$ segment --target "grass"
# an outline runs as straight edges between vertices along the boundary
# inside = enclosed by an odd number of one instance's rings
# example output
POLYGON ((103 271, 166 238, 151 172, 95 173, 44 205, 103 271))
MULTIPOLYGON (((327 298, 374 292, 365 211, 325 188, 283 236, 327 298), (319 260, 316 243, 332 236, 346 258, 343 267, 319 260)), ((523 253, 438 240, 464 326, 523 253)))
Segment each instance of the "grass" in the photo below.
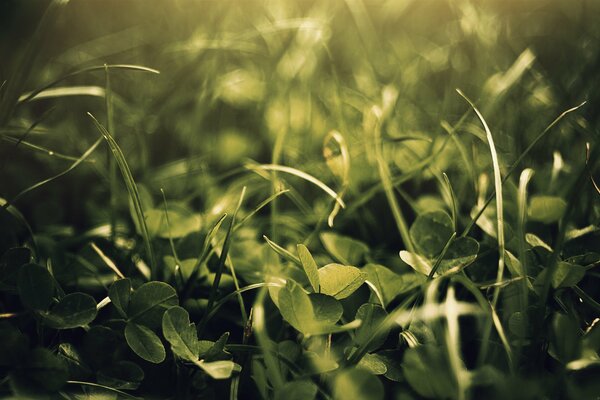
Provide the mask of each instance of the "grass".
POLYGON ((598 119, 598 5, 593 1, 488 2, 348 1, 197 2, 182 0, 150 8, 142 1, 106 1, 101 8, 92 2, 52 1, 27 7, 13 0, 0 5, 0 163, 0 342, 7 344, 0 355, 0 398, 323 399, 589 399, 598 397, 600 293, 598 289, 600 214, 598 119))

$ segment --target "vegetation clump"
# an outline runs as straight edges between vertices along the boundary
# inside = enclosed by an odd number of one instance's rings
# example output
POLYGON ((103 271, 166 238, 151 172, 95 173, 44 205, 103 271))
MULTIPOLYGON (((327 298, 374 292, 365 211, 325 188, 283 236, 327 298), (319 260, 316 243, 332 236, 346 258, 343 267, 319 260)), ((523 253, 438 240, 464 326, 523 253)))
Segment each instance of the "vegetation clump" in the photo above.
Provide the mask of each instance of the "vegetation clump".
POLYGON ((600 397, 600 274, 600 139, 599 3, 593 0, 527 1, 409 0, 158 2, 106 0, 102 2, 6 0, 0 7, 0 396, 17 399, 365 399, 594 399, 600 397))

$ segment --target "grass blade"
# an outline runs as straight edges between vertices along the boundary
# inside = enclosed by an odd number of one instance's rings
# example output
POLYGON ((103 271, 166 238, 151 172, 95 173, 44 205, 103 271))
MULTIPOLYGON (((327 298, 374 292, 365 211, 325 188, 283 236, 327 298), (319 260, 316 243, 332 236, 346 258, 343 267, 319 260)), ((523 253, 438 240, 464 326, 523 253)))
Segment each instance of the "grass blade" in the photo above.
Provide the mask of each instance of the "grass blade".
POLYGON ((217 296, 218 289, 230 246, 233 228, 237 214, 242 205, 246 190, 246 187, 244 186, 240 195, 240 197, 231 219, 225 238, 219 259, 213 282, 209 296, 206 311, 202 320, 199 325, 198 331, 200 337, 207 323, 206 317, 210 312, 213 306, 217 296))
POLYGON ((104 139, 108 144, 116 161, 126 186, 130 198, 133 204, 138 224, 140 228, 147 255, 150 260, 151 279, 155 281, 158 277, 157 267, 153 250, 140 198, 138 189, 124 156, 119 146, 106 129, 91 113, 87 113, 92 119, 96 127, 101 133, 104 139))
MULTIPOLYGON (((490 150, 492 161, 494 176, 495 195, 496 201, 497 225, 497 236, 499 259, 496 279, 496 283, 502 282, 505 264, 505 247, 504 224, 503 205, 502 180, 499 162, 493 138, 490 130, 485 120, 473 102, 461 91, 457 89, 458 94, 463 97, 475 112, 480 121, 483 125, 490 150)), ((489 337, 491 333, 491 324, 487 324, 484 330, 483 343, 483 347, 480 359, 484 360, 486 356, 489 343, 489 337)), ((494 315, 500 292, 501 285, 494 286, 491 305, 494 315)), ((493 323, 498 323, 493 319, 493 323)))
MULTIPOLYGON (((577 106, 568 109, 563 112, 548 125, 529 145, 521 154, 517 159, 508 169, 502 181, 504 184, 506 181, 535 146, 542 138, 568 114, 577 110, 586 104, 585 101, 577 106)), ((462 236, 466 236, 475 225, 477 221, 494 198, 495 194, 495 189, 494 189, 478 212, 471 220, 469 224, 462 233, 462 236)))
POLYGON ((67 79, 85 73, 109 69, 116 69, 137 71, 146 72, 157 74, 161 72, 152 68, 137 65, 121 64, 105 64, 98 66, 93 66, 77 70, 69 73, 31 92, 25 97, 19 100, 18 105, 29 102, 39 94, 67 79))
POLYGON ((40 187, 61 177, 65 175, 74 169, 90 156, 102 141, 100 137, 93 145, 88 148, 84 154, 80 157, 68 168, 60 173, 53 176, 49 178, 35 184, 25 189, 16 195, 11 201, 4 204, 3 207, 6 208, 13 203, 17 201, 26 194, 40 187))
POLYGON ((252 169, 258 169, 282 172, 297 176, 315 185, 321 189, 330 196, 343 208, 345 208, 345 204, 339 195, 332 189, 320 180, 309 174, 294 168, 280 165, 272 164, 267 164, 253 165, 247 164, 245 168, 252 169))

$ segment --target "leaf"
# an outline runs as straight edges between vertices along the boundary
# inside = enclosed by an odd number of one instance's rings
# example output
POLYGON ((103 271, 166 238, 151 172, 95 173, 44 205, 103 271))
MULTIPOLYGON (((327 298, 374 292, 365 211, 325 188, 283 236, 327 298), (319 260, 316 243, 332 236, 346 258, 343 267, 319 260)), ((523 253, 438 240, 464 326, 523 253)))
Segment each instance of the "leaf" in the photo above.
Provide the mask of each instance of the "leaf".
POLYGON ((313 400, 317 393, 317 387, 312 381, 308 380, 300 380, 296 381, 286 382, 281 388, 276 389, 274 399, 277 400, 313 400))
POLYGON ((151 330, 145 326, 130 322, 125 326, 125 338, 130 348, 140 357, 145 360, 157 364, 165 360, 166 354, 165 349, 159 337, 151 330))
POLYGON ((141 367, 134 363, 129 361, 119 361, 109 367, 98 371, 97 376, 98 383, 117 389, 136 390, 144 378, 144 372, 141 367))
POLYGON ((355 267, 332 263, 325 266, 318 270, 319 277, 321 285, 321 293, 329 295, 339 300, 348 297, 362 285, 366 279, 367 274, 355 267))
POLYGON ((342 315, 343 309, 341 303, 334 298, 323 294, 314 293, 308 295, 312 305, 315 318, 320 324, 333 325, 338 322, 342 315))
MULTIPOLYGON (((21 366, 17 367, 12 374, 13 385, 17 388, 17 393, 26 393, 55 392, 61 388, 66 382, 68 378, 68 373, 66 363, 47 349, 43 348, 35 348, 29 354, 21 366)), ((29 396, 23 396, 29 398, 29 396)))
POLYGON ((161 326, 163 313, 169 308, 178 304, 178 298, 175 289, 171 286, 162 282, 152 281, 154 282, 148 282, 142 285, 133 292, 129 306, 128 312, 129 320, 149 327, 152 329, 157 329, 161 326))
POLYGON ((566 209, 567 204, 561 197, 551 196, 537 195, 539 196, 531 196, 528 208, 528 216, 530 220, 549 224, 557 221, 561 219, 566 209))
POLYGON ((384 266, 377 264, 368 264, 361 270, 367 274, 367 280, 375 285, 375 286, 382 295, 384 304, 386 306, 399 295, 408 291, 422 283, 423 279, 421 276, 413 273, 398 274, 384 266))
POLYGON ((479 244, 475 239, 468 237, 457 237, 450 245, 437 271, 437 274, 441 275, 448 272, 458 272, 475 261, 479 250, 479 244))
POLYGON ((387 373, 387 367, 385 362, 378 355, 374 354, 365 354, 361 359, 357 365, 357 367, 365 370, 374 375, 383 375, 387 373))
POLYGON ((32 257, 31 250, 25 247, 16 247, 8 249, 0 258, 0 289, 8 289, 16 286, 19 271, 22 265, 30 263, 32 257))
POLYGON ((192 362, 198 360, 199 348, 196 327, 194 323, 190 323, 188 313, 183 307, 175 306, 166 311, 163 315, 162 324, 163 335, 171 345, 172 351, 181 358, 192 362))
POLYGON ((449 394, 457 393, 456 383, 453 378, 448 372, 452 370, 448 363, 447 359, 439 348, 431 345, 422 345, 416 347, 407 349, 403 359, 402 368, 405 378, 413 389, 422 397, 431 398, 447 398, 449 394))
POLYGON ((415 271, 427 276, 429 275, 433 267, 430 260, 418 254, 409 252, 410 251, 402 250, 399 253, 401 260, 407 264, 415 270, 415 271))
POLYGON ((213 361, 226 359, 230 357, 230 354, 226 352, 225 347, 229 338, 230 334, 229 332, 224 332, 219 338, 216 342, 204 340, 199 341, 198 344, 200 357, 207 361, 213 361))
POLYGON ((446 212, 438 210, 421 214, 416 219, 409 231, 413 242, 418 253, 430 259, 435 258, 442 250, 454 232, 452 219, 446 212))
MULTIPOLYGON (((479 244, 476 240, 469 237, 459 237, 451 242, 434 276, 439 276, 448 273, 456 273, 472 263, 476 260, 479 249, 479 244)), ((416 271, 429 276, 437 257, 428 258, 421 255, 402 250, 399 257, 416 271)))
POLYGON ((571 316, 558 313, 553 313, 550 338, 548 353, 558 360, 565 364, 580 357, 581 356, 582 340, 578 324, 571 316))
POLYGON ((232 361, 224 360, 220 361, 206 362, 204 360, 195 361, 195 364, 210 376, 214 379, 229 379, 234 371, 238 372, 241 371, 241 366, 240 366, 232 361))
POLYGON ((359 347, 365 345, 368 353, 376 350, 383 345, 389 334, 390 328, 383 329, 378 332, 380 326, 387 316, 387 313, 381 306, 369 303, 365 303, 358 308, 355 319, 362 321, 361 325, 356 331, 354 338, 355 345, 359 347))
POLYGON ((169 255, 169 256, 162 257, 167 268, 165 269, 169 272, 164 274, 168 278, 180 273, 185 281, 191 278, 191 277, 197 267, 197 276, 193 277, 196 279, 200 279, 202 277, 207 276, 209 272, 207 267, 205 263, 201 263, 203 264, 197 266, 198 260, 194 258, 180 260, 178 265, 174 257, 169 255), (180 272, 176 272, 177 265, 180 272))
POLYGON ((384 397, 384 390, 383 385, 379 379, 361 369, 356 368, 349 369, 337 374, 333 382, 333 396, 334 400, 344 400, 348 399, 359 400, 382 400, 384 397))
POLYGON ((320 234, 320 238, 326 250, 339 262, 346 265, 357 265, 361 263, 365 255, 369 250, 368 246, 364 243, 355 239, 332 232, 324 232, 320 234))
POLYGON ((97 304, 94 298, 88 294, 77 292, 65 296, 47 312, 41 314, 46 325, 55 329, 71 329, 87 325, 94 320, 97 314, 97 304))
POLYGON ((0 342, 3 348, 0 354, 0 367, 11 367, 18 364, 27 353, 29 350, 29 344, 28 337, 22 334, 17 327, 7 323, 2 323, 0 326, 0 342))
POLYGON ((36 264, 27 264, 21 267, 18 277, 18 290, 22 301, 25 306, 31 309, 38 310, 46 310, 52 302, 55 290, 55 285, 54 280, 49 271, 45 268, 36 264))
POLYGON ((289 278, 284 287, 278 292, 278 299, 279 309, 282 316, 290 325, 300 332, 307 334, 311 331, 315 324, 314 312, 311 300, 308 295, 304 291, 300 285, 289 278))
POLYGON ((71 379, 78 379, 86 377, 91 374, 91 370, 84 360, 81 354, 78 350, 73 344, 69 343, 61 343, 58 347, 58 356, 62 358, 68 364, 69 375, 71 379))
POLYGON ((127 317, 128 308, 130 300, 131 294, 131 281, 127 278, 121 279, 114 282, 109 289, 108 295, 112 303, 120 314, 124 317, 127 317))
POLYGON ((318 293, 320 289, 320 284, 317 264, 311 254, 307 247, 301 244, 297 244, 297 252, 303 268, 315 293, 318 293))
POLYGON ((202 226, 202 220, 200 215, 194 212, 188 207, 179 203, 170 203, 168 209, 169 225, 163 208, 154 208, 146 211, 145 215, 148 232, 151 237, 157 237, 165 239, 171 238, 176 239, 184 237, 191 233, 199 231, 202 226))
POLYGON ((555 270, 553 271, 552 280, 551 280, 553 288, 568 287, 572 287, 576 285, 580 280, 584 278, 586 271, 585 267, 573 264, 566 262, 562 261, 557 263, 555 270))

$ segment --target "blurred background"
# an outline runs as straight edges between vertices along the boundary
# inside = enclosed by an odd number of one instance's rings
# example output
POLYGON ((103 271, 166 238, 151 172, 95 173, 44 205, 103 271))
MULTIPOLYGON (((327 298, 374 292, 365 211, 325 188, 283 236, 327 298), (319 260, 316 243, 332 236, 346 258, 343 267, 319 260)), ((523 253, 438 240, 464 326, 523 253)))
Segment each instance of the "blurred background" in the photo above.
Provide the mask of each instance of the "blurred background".
MULTIPOLYGON (((246 167, 253 163, 282 164, 311 174, 344 194, 349 207, 338 216, 338 228, 366 241, 397 249, 399 240, 382 192, 378 190, 379 176, 369 150, 372 134, 368 115, 376 104, 388 115, 382 130, 384 155, 394 177, 400 175, 435 153, 433 160, 421 173, 398 187, 401 205, 411 218, 421 209, 447 205, 447 198, 440 194, 439 172, 447 172, 466 217, 483 189, 482 172, 491 178, 491 163, 483 129, 472 113, 457 125, 470 106, 454 91, 458 87, 478 105, 492 130, 503 168, 510 165, 534 138, 563 111, 587 99, 587 104, 547 135, 523 165, 537 169, 532 191, 561 195, 561 179, 585 159, 584 143, 598 140, 600 90, 600 2, 593 0, 498 0, 482 2, 465 0, 197 1, 186 0, 156 1, 131 0, 73 1, 49 9, 42 26, 38 26, 50 1, 1 0, 0 5, 0 79, 2 96, 20 97, 76 70, 107 64, 135 64, 159 70, 161 74, 121 69, 109 69, 113 114, 111 130, 147 200, 159 203, 161 187, 169 197, 210 218, 237 201, 241 185, 248 185, 250 198, 263 199, 276 189, 269 178, 246 167), (333 129, 339 132, 350 153, 349 177, 344 178, 337 163, 342 146, 328 135, 333 129), (9 82, 20 81, 19 91, 10 91, 9 82)), ((49 90, 4 112, 0 128, 0 197, 11 200, 19 191, 66 169, 100 137, 87 112, 108 126, 105 100, 106 74, 102 68, 68 77, 49 90)), ((110 183, 107 151, 103 142, 88 160, 58 180, 29 193, 15 204, 34 228, 41 231, 73 233, 104 225, 109 220, 110 183)), ((283 211, 274 222, 286 228, 281 234, 295 240, 305 237, 331 210, 332 201, 314 186, 288 175, 286 185, 295 193, 277 204, 283 211)), ((129 214, 125 188, 116 202, 121 218, 129 214)), ((583 200, 585 215, 598 219, 598 211, 583 200)))

